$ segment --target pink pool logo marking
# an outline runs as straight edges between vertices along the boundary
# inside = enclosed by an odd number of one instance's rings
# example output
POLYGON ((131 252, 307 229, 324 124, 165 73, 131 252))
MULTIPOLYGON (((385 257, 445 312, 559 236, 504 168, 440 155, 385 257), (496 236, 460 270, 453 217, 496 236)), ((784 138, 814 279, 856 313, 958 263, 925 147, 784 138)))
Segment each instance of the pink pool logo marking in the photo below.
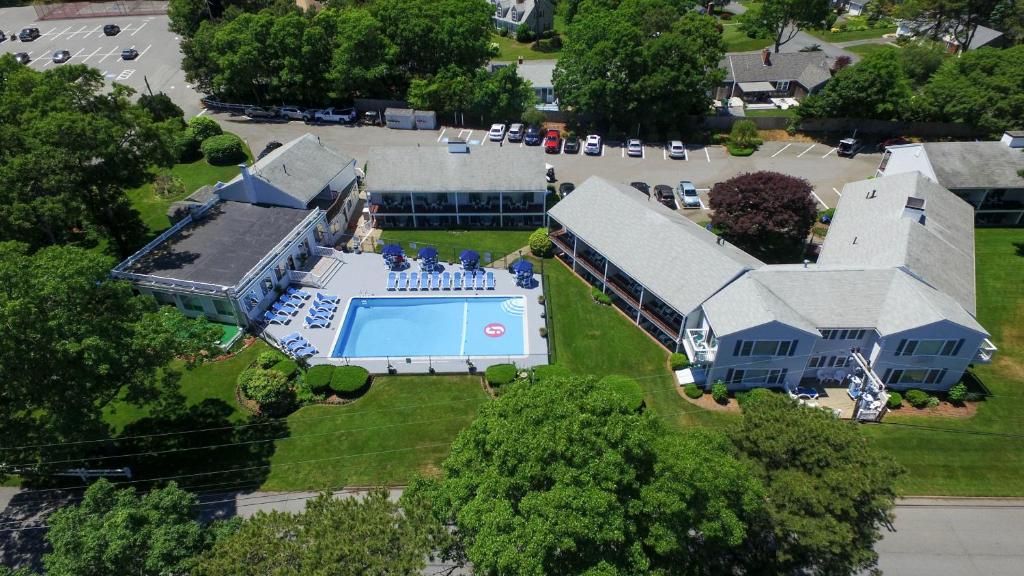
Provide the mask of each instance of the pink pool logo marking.
POLYGON ((506 329, 504 325, 500 323, 488 323, 483 329, 484 334, 489 337, 495 338, 503 336, 505 333, 506 329))

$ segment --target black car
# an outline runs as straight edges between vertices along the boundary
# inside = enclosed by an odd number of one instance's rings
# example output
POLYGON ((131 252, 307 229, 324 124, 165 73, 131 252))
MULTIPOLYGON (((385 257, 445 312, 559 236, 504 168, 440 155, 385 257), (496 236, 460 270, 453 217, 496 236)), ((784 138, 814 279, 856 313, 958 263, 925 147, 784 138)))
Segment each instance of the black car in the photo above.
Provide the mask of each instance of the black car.
POLYGON ((31 59, 28 53, 23 52, 19 52, 14 55, 16 61, 21 64, 26 65, 30 63, 31 59))
POLYGON ((527 128, 522 142, 527 145, 540 145, 542 141, 542 134, 541 127, 537 125, 531 125, 527 128))
POLYGON ((650 187, 647 183, 639 181, 634 182, 630 182, 630 186, 640 191, 649 197, 650 195, 650 187))
POLYGON ((579 152, 580 148, 580 143, 577 137, 573 136, 564 140, 562 152, 565 154, 574 154, 579 152))
POLYGON ((20 31, 19 36, 20 41, 33 41, 40 37, 40 32, 38 28, 25 28, 20 31))
POLYGON ((128 48, 121 51, 121 59, 126 61, 133 60, 139 56, 138 51, 133 48, 128 48))
POLYGON ((65 50, 60 50, 53 53, 52 59, 54 63, 59 64, 64 63, 71 59, 71 55, 69 51, 65 50))
POLYGON ((6 40, 7 39, 6 34, 2 31, 0 31, 0 42, 2 42, 6 40))
POLYGON ((264 158, 268 154, 274 150, 281 147, 282 143, 278 141, 270 141, 257 157, 257 160, 264 158))
POLYGON ((654 190, 655 198, 667 207, 673 210, 677 208, 672 187, 665 185, 655 185, 654 190))
POLYGON ((563 198, 571 193, 575 189, 575 185, 570 182, 564 182, 559 185, 558 192, 559 196, 563 198))
POLYGON ((103 33, 107 36, 114 36, 118 34, 122 30, 116 25, 112 24, 108 24, 103 27, 103 33))

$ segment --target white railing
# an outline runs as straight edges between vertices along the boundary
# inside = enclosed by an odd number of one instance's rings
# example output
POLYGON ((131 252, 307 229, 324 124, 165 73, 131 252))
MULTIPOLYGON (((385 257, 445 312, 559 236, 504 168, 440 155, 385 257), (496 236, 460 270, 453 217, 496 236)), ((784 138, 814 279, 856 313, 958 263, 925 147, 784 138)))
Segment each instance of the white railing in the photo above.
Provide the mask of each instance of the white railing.
POLYGON ((344 256, 344 252, 331 247, 317 246, 314 249, 314 254, 318 256, 331 258, 345 263, 344 256))
POLYGON ((257 276, 259 276, 266 267, 283 254, 288 246, 303 236, 311 224, 325 214, 323 210, 315 209, 294 228, 290 234, 271 250, 255 265, 249 270, 235 286, 237 288, 242 288, 257 276))
POLYGON ((707 363, 713 362, 715 358, 717 350, 717 341, 712 333, 709 339, 709 329, 686 329, 686 337, 695 355, 694 361, 698 362, 707 363))
POLYGON ((975 357, 975 361, 985 363, 991 362, 994 354, 998 349, 990 339, 985 338, 979 348, 975 357))
POLYGON ((323 288, 322 283, 322 279, 318 276, 310 272, 306 272, 294 270, 288 270, 288 277, 289 281, 297 284, 319 288, 323 288))
POLYGON ((158 276, 114 271, 111 276, 117 279, 129 280, 136 283, 170 287, 183 289, 188 291, 215 294, 219 294, 226 291, 230 288, 226 286, 163 277, 158 276))
POLYGON ((143 256, 147 254, 154 248, 164 242, 183 228, 192 223, 194 219, 193 216, 200 216, 206 212, 220 201, 219 196, 214 195, 211 199, 178 222, 173 225, 122 262, 117 265, 113 270, 114 273, 122 272, 136 262, 143 256))

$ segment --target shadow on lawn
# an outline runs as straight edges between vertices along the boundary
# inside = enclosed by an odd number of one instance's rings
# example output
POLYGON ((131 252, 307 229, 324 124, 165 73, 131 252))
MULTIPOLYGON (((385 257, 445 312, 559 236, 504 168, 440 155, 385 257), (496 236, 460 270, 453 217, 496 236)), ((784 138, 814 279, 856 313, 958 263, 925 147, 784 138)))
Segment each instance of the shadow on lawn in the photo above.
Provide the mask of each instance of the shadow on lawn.
POLYGON ((1023 257, 1024 257, 1024 243, 1018 242, 1017 243, 1013 243, 1013 245, 1015 249, 1016 255, 1023 257))

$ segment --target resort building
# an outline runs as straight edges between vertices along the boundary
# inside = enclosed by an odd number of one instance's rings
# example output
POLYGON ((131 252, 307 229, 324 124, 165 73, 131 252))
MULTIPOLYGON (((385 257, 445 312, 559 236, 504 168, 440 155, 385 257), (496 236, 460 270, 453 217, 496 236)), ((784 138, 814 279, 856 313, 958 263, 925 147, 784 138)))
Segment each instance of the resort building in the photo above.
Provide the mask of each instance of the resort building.
POLYGON ((341 254, 332 248, 357 210, 355 160, 324 147, 315 136, 305 134, 270 153, 250 166, 240 165, 240 175, 227 183, 221 183, 177 207, 179 218, 173 226, 113 269, 112 276, 130 281, 140 293, 153 295, 159 303, 175 305, 188 316, 205 316, 215 321, 250 327, 292 281, 315 286, 327 281, 342 265, 341 254))
POLYGON ((877 171, 878 176, 898 174, 908 172, 918 172, 967 201, 975 209, 977 225, 1012 226, 1024 224, 1024 176, 1020 175, 1024 166, 1024 131, 1005 132, 1000 141, 964 142, 931 142, 889 146, 883 156, 877 171))
POLYGON ((537 228, 545 225, 545 199, 547 194, 543 159, 538 150, 530 148, 487 146, 472 146, 459 142, 451 142, 446 146, 412 147, 408 146, 374 147, 369 149, 365 185, 371 220, 376 228, 537 228))
POLYGON ((615 304, 672 351, 682 351, 706 372, 706 385, 722 380, 733 390, 761 386, 796 387, 804 378, 841 382, 860 364, 877 380, 893 388, 947 389, 959 380, 970 364, 990 362, 996 349, 975 317, 973 210, 952 193, 915 172, 847 184, 817 264, 765 265, 628 187, 592 177, 550 211, 551 235, 562 259, 584 278, 613 297, 615 304), (620 214, 630 214, 638 234, 620 234, 610 225, 620 214))

